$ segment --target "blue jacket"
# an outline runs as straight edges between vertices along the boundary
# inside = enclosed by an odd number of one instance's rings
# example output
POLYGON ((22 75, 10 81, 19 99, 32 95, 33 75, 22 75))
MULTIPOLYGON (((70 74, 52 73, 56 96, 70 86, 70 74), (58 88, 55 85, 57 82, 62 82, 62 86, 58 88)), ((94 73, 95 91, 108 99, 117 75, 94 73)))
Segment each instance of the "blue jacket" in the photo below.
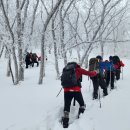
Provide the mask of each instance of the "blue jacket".
POLYGON ((101 62, 100 60, 99 65, 99 69, 100 75, 102 75, 103 77, 105 68, 105 65, 106 67, 105 62, 101 62))
POLYGON ((102 75, 104 75, 104 71, 115 71, 115 66, 114 68, 113 62, 99 62, 99 66, 100 70, 98 71, 100 71, 100 75, 104 76, 102 75))
POLYGON ((114 65, 112 61, 108 62, 105 62, 105 70, 108 71, 115 71, 115 69, 114 65))

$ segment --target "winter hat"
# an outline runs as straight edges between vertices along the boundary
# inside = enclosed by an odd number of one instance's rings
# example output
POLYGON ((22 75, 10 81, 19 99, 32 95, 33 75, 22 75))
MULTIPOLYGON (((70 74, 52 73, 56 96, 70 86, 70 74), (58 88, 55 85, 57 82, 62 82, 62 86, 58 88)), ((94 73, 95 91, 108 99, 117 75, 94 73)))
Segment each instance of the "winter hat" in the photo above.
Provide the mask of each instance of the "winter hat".
POLYGON ((99 54, 96 58, 100 60, 104 60, 103 59, 99 54))
POLYGON ((113 56, 109 56, 109 60, 112 60, 113 58, 113 56))

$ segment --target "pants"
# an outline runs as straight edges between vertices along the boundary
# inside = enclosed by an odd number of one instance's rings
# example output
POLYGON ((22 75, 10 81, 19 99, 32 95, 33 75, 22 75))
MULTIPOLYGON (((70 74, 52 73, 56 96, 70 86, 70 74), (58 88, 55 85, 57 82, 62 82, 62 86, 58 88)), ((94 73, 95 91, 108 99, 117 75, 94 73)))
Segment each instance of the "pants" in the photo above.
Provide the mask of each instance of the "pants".
POLYGON ((34 63, 37 63, 37 68, 39 66, 39 62, 35 60, 33 61, 32 62, 32 67, 34 67, 34 63))
POLYGON ((116 80, 119 80, 120 79, 120 75, 121 71, 120 69, 117 69, 115 74, 116 78, 116 80))
POLYGON ((32 65, 32 62, 30 61, 26 61, 26 68, 28 68, 28 65, 32 65))
POLYGON ((80 105, 78 113, 78 119, 80 114, 80 113, 84 113, 85 107, 85 106, 82 94, 81 92, 65 92, 64 95, 64 116, 62 117, 63 127, 64 128, 68 128, 69 116, 70 108, 72 99, 74 98, 79 104, 80 105))
POLYGON ((71 102, 73 98, 79 103, 80 107, 85 106, 82 94, 81 92, 65 92, 64 95, 64 111, 70 112, 70 110, 71 102))
POLYGON ((100 85, 101 89, 103 89, 104 96, 108 95, 107 90, 106 82, 105 82, 104 78, 99 75, 98 75, 94 77, 91 77, 91 79, 93 83, 93 98, 96 99, 98 98, 98 91, 100 85))
POLYGON ((109 72, 111 71, 107 71, 106 76, 106 83, 108 88, 110 82, 111 89, 114 89, 114 79, 115 75, 113 71, 109 72))

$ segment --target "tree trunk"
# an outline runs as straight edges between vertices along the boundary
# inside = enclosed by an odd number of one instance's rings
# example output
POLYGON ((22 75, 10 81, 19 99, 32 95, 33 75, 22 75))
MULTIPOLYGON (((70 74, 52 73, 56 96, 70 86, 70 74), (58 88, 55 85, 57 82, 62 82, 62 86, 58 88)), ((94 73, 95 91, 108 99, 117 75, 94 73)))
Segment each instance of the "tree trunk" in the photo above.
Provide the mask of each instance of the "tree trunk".
POLYGON ((64 60, 64 65, 68 64, 67 63, 67 57, 65 49, 64 36, 64 23, 63 19, 64 21, 62 14, 62 10, 64 2, 63 1, 62 7, 60 9, 60 34, 61 34, 60 38, 61 44, 61 48, 64 60))
POLYGON ((2 10, 5 20, 6 24, 10 34, 11 38, 12 38, 11 47, 12 50, 11 51, 13 56, 15 71, 15 82, 14 83, 15 85, 19 83, 18 74, 18 67, 17 60, 15 52, 15 48, 14 43, 15 39, 14 41, 14 35, 12 30, 10 26, 9 20, 6 14, 5 8, 4 7, 3 0, 0 0, 0 4, 2 8, 2 10))
POLYGON ((15 80, 14 84, 17 85, 19 83, 19 79, 18 75, 19 77, 18 72, 18 68, 17 59, 15 51, 15 47, 12 47, 12 51, 13 55, 12 53, 13 57, 14 64, 15 70, 15 80))
POLYGON ((19 77, 18 75, 19 81, 23 81, 24 79, 24 75, 23 60, 23 54, 22 43, 23 45, 22 40, 22 27, 21 16, 20 1, 18 0, 16 0, 16 4, 17 16, 17 32, 18 42, 17 40, 18 46, 18 51, 19 65, 19 77))
POLYGON ((7 68, 7 72, 6 76, 9 77, 10 77, 10 67, 9 67, 11 63, 11 61, 9 57, 8 59, 7 68))
POLYGON ((43 26, 42 34, 41 39, 41 62, 40 71, 39 82, 37 83, 42 84, 43 80, 43 76, 45 76, 45 72, 44 69, 45 71, 44 64, 45 50, 45 36, 47 27, 51 19, 59 6, 62 1, 63 0, 58 0, 54 7, 48 15, 44 25, 43 26))
POLYGON ((11 66, 11 59, 9 55, 9 64, 8 62, 9 68, 9 76, 11 74, 13 85, 15 83, 14 78, 13 72, 11 66))
MULTIPOLYGON (((103 23, 104 23, 104 21, 105 15, 104 17, 105 14, 106 6, 104 6, 102 11, 100 23, 95 32, 93 36, 91 41, 94 41, 96 39, 97 35, 101 28, 103 23)), ((81 61, 80 65, 81 64, 82 65, 87 54, 91 48, 93 44, 93 43, 94 42, 90 43, 82 58, 81 61)))
POLYGON ((0 59, 2 55, 4 50, 4 45, 3 45, 1 50, 0 53, 0 59))
POLYGON ((55 67, 57 75, 57 79, 58 78, 60 77, 59 68, 58 61, 57 48, 56 39, 55 32, 54 27, 55 29, 54 18, 52 18, 52 33, 53 39, 54 49, 55 63, 55 67))
POLYGON ((88 68, 88 60, 89 54, 87 54, 87 56, 85 58, 85 68, 88 68))
MULTIPOLYGON (((44 63, 45 63, 44 58, 45 57, 45 32, 46 32, 46 30, 45 27, 43 28, 42 39, 41 39, 41 42, 42 44, 41 44, 41 66, 40 66, 40 77, 39 77, 39 82, 37 83, 42 84, 44 75, 45 76, 45 67, 44 67, 44 63)), ((44 25, 45 26, 45 25, 44 25)))

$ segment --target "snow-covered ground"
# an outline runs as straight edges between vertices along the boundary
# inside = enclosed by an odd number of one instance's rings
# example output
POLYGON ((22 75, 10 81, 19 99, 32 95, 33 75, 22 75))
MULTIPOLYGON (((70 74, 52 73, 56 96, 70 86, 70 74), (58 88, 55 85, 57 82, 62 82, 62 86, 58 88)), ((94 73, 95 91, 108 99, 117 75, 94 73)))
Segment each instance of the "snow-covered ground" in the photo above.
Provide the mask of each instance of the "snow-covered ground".
MULTIPOLYGON (((59 121, 63 113, 63 107, 64 103, 63 96, 63 89, 58 97, 56 97, 61 88, 60 81, 56 79, 56 74, 54 66, 54 61, 51 55, 46 63, 46 76, 43 81, 43 85, 38 85, 39 71, 39 67, 30 68, 25 70, 25 81, 16 86, 13 85, 10 77, 6 77, 6 68, 7 64, 4 59, 0 59, 0 117, 0 130, 63 130, 62 126, 59 121)), ((91 83, 87 76, 83 76, 82 89, 83 96, 86 104, 86 110, 84 114, 79 119, 73 120, 77 114, 78 110, 78 103, 76 103, 76 106, 71 105, 70 120, 70 125, 68 130, 130 130, 130 93, 129 81, 130 79, 130 60, 123 59, 125 66, 123 70, 123 77, 120 81, 116 82, 116 87, 113 91, 109 91, 109 95, 107 97, 101 98, 101 100, 92 100, 92 90, 93 88, 91 83), (101 109, 100 106, 100 101, 101 101, 101 109)), ((62 70, 63 65, 60 61, 60 67, 62 70)), ((103 90, 100 90, 101 95, 103 90)))

